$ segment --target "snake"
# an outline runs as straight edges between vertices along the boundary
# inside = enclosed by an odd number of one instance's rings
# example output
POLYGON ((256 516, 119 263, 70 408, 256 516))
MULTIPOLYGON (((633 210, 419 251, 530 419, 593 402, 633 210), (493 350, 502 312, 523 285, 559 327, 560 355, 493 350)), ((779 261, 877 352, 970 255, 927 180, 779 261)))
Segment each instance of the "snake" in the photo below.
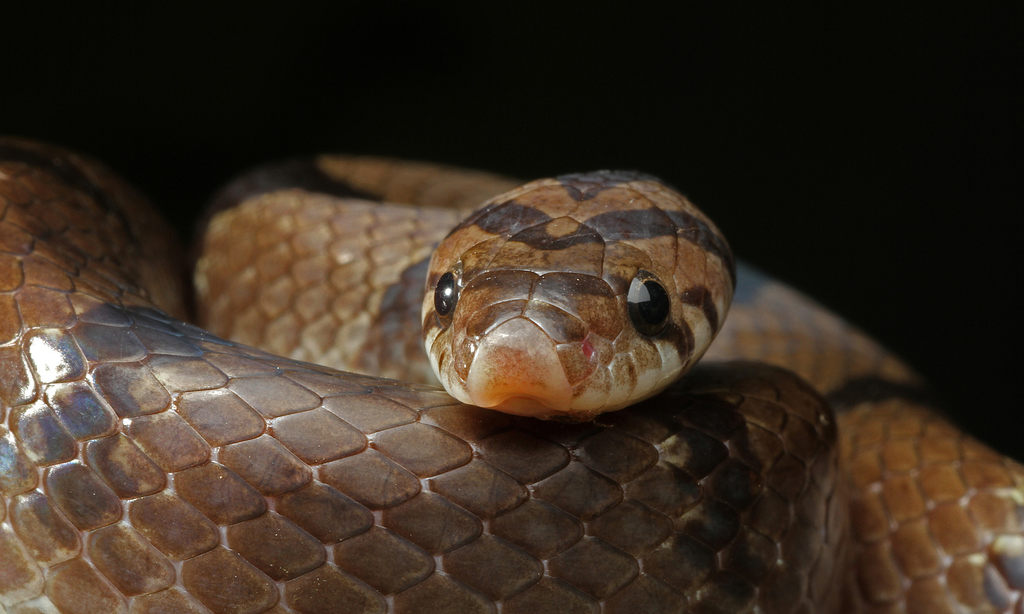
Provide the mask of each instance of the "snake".
POLYGON ((919 375, 880 344, 804 295, 735 258, 718 228, 676 189, 643 173, 605 170, 525 183, 482 171, 375 157, 329 155, 262 166, 229 183, 211 202, 196 249, 187 252, 143 195, 99 162, 53 145, 6 137, 0 146, 0 613, 90 613, 766 613, 1017 612, 1024 606, 1024 468, 961 431, 944 416, 919 375))

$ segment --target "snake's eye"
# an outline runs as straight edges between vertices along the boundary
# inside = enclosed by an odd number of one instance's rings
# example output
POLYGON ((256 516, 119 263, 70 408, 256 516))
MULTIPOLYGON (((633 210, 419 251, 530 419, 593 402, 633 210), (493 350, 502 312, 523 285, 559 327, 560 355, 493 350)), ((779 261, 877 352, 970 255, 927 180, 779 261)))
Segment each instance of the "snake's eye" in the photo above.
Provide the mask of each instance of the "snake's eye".
POLYGON ((627 301, 630 317, 637 331, 646 336, 653 336, 661 332, 667 321, 670 309, 670 303, 668 294, 662 285, 654 275, 642 269, 632 281, 627 296, 627 301))
POLYGON ((456 276, 450 271, 443 274, 438 281, 435 291, 434 298, 434 306, 437 314, 442 317, 448 316, 454 309, 459 297, 456 276))

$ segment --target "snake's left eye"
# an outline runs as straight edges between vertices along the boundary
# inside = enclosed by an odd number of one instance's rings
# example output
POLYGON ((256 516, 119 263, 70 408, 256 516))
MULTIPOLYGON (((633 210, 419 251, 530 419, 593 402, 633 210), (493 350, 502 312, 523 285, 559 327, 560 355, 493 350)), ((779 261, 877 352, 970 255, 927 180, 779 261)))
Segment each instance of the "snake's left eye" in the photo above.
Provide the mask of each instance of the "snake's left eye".
POLYGON ((661 283, 653 274, 641 270, 632 281, 627 296, 627 301, 630 318, 638 332, 646 336, 652 336, 658 334, 664 327, 667 321, 670 310, 670 303, 668 294, 661 283))
POLYGON ((436 311, 439 316, 444 317, 448 316, 454 309, 459 297, 457 281, 455 275, 450 271, 443 274, 439 279, 435 290, 434 299, 434 306, 436 311))

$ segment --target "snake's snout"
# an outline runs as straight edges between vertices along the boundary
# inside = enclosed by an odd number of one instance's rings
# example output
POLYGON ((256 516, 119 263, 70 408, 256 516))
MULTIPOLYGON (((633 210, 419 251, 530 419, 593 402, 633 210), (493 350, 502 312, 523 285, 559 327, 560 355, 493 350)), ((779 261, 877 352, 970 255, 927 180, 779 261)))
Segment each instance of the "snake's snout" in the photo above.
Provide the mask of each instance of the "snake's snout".
POLYGON ((486 334, 480 341, 465 381, 466 391, 472 404, 513 414, 540 417, 549 417, 567 411, 572 400, 573 391, 561 363, 554 343, 537 324, 523 316, 507 320, 486 334))

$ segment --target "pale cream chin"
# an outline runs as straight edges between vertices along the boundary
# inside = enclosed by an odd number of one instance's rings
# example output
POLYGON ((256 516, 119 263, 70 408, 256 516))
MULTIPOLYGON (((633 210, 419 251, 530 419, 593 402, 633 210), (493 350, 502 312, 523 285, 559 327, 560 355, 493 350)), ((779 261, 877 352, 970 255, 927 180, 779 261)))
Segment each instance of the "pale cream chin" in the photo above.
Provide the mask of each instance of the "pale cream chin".
POLYGON ((514 415, 544 419, 559 416, 567 413, 564 409, 551 408, 539 402, 535 399, 519 397, 506 398, 502 403, 487 408, 505 413, 514 415))
MULTIPOLYGON (((659 368, 651 369, 639 374, 636 383, 624 382, 614 383, 605 398, 604 402, 599 405, 573 407, 579 411, 586 411, 601 413, 620 410, 657 394, 679 377, 685 365, 682 361, 678 351, 672 344, 665 342, 654 342, 660 358, 661 364, 659 368)), ((632 360, 626 355, 615 359, 622 360, 632 360)))
MULTIPOLYGON (((704 354, 713 338, 713 333, 701 311, 687 305, 685 317, 689 320, 694 340, 694 353, 685 361, 675 346, 666 342, 655 342, 655 347, 660 357, 661 368, 647 370, 639 375, 635 384, 625 381, 611 382, 609 387, 595 386, 570 399, 561 399, 551 407, 536 399, 523 396, 512 396, 489 399, 474 399, 463 382, 449 365, 441 365, 437 359, 441 349, 435 346, 442 330, 433 326, 425 335, 425 346, 428 350, 431 368, 448 393, 462 403, 479 406, 514 415, 542 418, 549 418, 561 415, 590 415, 619 410, 655 395, 679 378, 683 371, 688 369, 704 354)), ((628 355, 613 357, 613 362, 617 360, 632 360, 628 355)), ((599 369, 591 377, 597 376, 601 370, 607 375, 611 366, 599 369)), ((433 307, 424 302, 425 311, 433 307)))
POLYGON ((442 372, 432 354, 430 363, 446 391, 457 400, 468 405, 473 405, 513 415, 545 419, 567 413, 562 409, 548 407, 536 399, 520 397, 507 398, 495 404, 482 403, 473 399, 461 379, 454 375, 449 371, 442 372))
MULTIPOLYGON (((684 366, 677 351, 668 344, 657 344, 662 358, 663 369, 656 369, 642 375, 635 387, 624 382, 612 385, 608 391, 598 391, 586 392, 566 403, 560 403, 553 408, 534 398, 517 396, 505 397, 498 401, 473 399, 462 380, 449 369, 439 365, 434 352, 430 352, 430 363, 435 375, 449 394, 460 402, 514 415, 544 419, 567 415, 579 416, 588 414, 593 415, 622 409, 656 394, 677 379, 684 366)), ((428 333, 427 342, 431 348, 439 333, 435 330, 428 333)))
POLYGON ((572 401, 571 407, 574 412, 595 412, 603 410, 608 400, 608 392, 611 387, 607 382, 610 378, 606 366, 599 366, 580 386, 576 396, 572 401))

